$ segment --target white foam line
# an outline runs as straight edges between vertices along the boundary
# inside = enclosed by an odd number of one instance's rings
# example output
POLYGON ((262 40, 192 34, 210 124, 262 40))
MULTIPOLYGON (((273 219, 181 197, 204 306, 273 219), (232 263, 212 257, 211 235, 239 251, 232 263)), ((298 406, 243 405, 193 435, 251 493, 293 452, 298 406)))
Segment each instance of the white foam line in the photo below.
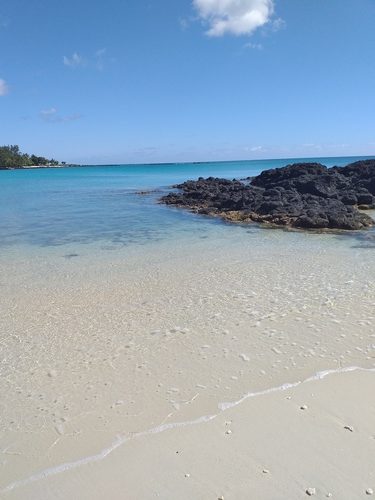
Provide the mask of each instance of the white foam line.
POLYGON ((195 425, 213 420, 219 415, 212 415, 210 416, 204 416, 192 421, 164 424, 154 428, 127 436, 118 436, 116 440, 108 447, 102 450, 97 454, 86 457, 84 457, 73 462, 68 462, 57 466, 42 470, 31 476, 22 480, 16 481, 10 484, 0 491, 3 494, 11 491, 16 488, 24 486, 30 483, 38 481, 54 475, 74 469, 85 465, 103 460, 120 446, 133 439, 152 434, 157 434, 171 429, 188 426, 189 425, 195 425))
POLYGON ((314 381, 321 380, 330 375, 335 374, 351 372, 356 371, 360 371, 375 372, 375 368, 371 369, 362 368, 358 367, 346 367, 348 368, 335 369, 322 371, 318 372, 314 375, 302 381, 291 383, 286 383, 276 387, 267 389, 262 391, 254 392, 250 392, 241 397, 238 401, 232 402, 220 403, 218 406, 221 411, 224 411, 234 407, 242 403, 247 399, 259 396, 270 394, 270 393, 284 391, 289 389, 294 388, 302 384, 314 381))
POLYGON ((82 458, 72 462, 68 462, 57 466, 42 470, 27 478, 13 482, 0 491, 1 494, 8 493, 15 489, 26 485, 85 465, 103 460, 118 448, 130 440, 135 439, 149 435, 161 433, 172 429, 205 423, 214 420, 223 412, 240 404, 250 398, 261 396, 298 387, 299 385, 323 379, 330 375, 358 371, 371 372, 375 373, 375 368, 347 367, 348 368, 334 369, 317 372, 316 374, 302 381, 291 383, 286 383, 279 386, 261 391, 247 393, 238 400, 234 402, 222 403, 218 405, 220 412, 214 415, 203 416, 191 421, 163 424, 154 428, 127 436, 118 436, 116 440, 108 447, 104 449, 97 454, 82 458))

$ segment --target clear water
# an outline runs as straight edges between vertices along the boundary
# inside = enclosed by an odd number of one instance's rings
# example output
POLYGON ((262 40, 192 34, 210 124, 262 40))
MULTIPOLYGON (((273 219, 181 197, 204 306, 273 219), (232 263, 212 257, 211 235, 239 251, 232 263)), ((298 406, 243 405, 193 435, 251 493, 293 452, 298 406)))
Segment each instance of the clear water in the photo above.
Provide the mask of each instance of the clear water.
POLYGON ((262 170, 283 166, 294 161, 317 161, 329 166, 344 165, 361 158, 328 158, 223 162, 198 163, 192 164, 94 166, 71 168, 0 171, 0 246, 24 245, 51 246, 102 241, 123 245, 142 244, 152 241, 174 238, 179 235, 203 237, 223 224, 219 221, 194 215, 181 210, 160 205, 156 202, 173 184, 202 176, 215 176, 229 178, 241 178, 259 174, 262 170), (136 194, 142 190, 158 190, 148 195, 136 194))
MULTIPOLYGON (((9 171, 0 171, 0 285, 2 293, 0 321, 0 443, 1 457, 0 492, 11 485, 23 485, 12 494, 29 498, 44 498, 44 491, 51 491, 51 498, 62 498, 61 491, 53 492, 54 484, 63 484, 59 478, 44 479, 69 464, 74 464, 110 448, 120 435, 132 436, 165 423, 186 422, 217 413, 218 404, 240 400, 242 396, 304 379, 317 372, 353 366, 374 368, 373 312, 375 301, 374 241, 365 230, 353 238, 309 232, 288 232, 231 224, 157 204, 157 199, 174 183, 200 176, 244 177, 257 174, 262 170, 287 164, 287 160, 264 161, 168 165, 115 166, 9 171), (138 195, 137 190, 158 189, 151 195, 138 195), (40 487, 41 493, 30 494, 27 485, 40 487)), ((353 158, 318 159, 329 166, 348 164, 353 158)))

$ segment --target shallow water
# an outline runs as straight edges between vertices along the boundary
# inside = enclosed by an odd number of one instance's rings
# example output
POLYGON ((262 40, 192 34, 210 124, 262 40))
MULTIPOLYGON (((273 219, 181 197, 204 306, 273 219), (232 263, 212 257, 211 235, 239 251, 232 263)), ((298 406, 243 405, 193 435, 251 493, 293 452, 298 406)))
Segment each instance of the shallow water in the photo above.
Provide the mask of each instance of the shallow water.
MULTIPOLYGON (((124 245, 140 244, 168 238, 174 239, 179 236, 200 237, 218 225, 216 220, 200 218, 182 211, 159 205, 157 201, 173 184, 201 176, 214 176, 230 178, 242 178, 256 175, 265 169, 283 166, 289 162, 303 160, 276 160, 164 165, 135 165, 5 171, 0 171, 0 246, 30 244, 40 246, 51 246, 72 243, 86 243, 101 241, 124 245), (158 190, 156 192, 141 196, 135 193, 142 190, 158 190)), ((329 166, 346 164, 358 158, 321 158, 313 159, 329 166)))

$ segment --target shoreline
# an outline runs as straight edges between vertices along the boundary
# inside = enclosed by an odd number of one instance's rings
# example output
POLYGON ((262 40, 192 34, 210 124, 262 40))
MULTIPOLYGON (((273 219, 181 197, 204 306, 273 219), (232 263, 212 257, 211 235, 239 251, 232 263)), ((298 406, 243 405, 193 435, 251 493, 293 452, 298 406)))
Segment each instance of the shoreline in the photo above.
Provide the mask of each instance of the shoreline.
POLYGON ((48 169, 69 168, 82 167, 85 165, 72 165, 66 164, 68 165, 37 165, 33 166, 13 167, 1 167, 0 165, 0 171, 6 171, 13 170, 11 171, 18 170, 27 170, 32 169, 30 170, 39 169, 48 169))
MULTIPOLYGON (((263 423, 258 419, 263 417, 262 412, 257 411, 259 417, 255 422, 252 414, 252 425, 246 428, 238 422, 247 418, 249 402, 254 398, 264 399, 259 403, 264 407, 264 400, 273 399, 273 405, 280 406, 280 401, 296 401, 297 405, 290 402, 297 415, 314 413, 313 420, 308 423, 298 423, 297 440, 292 438, 288 445, 297 449, 299 440, 307 437, 307 425, 311 434, 308 441, 323 439, 329 441, 329 449, 318 455, 310 453, 308 458, 311 479, 305 474, 305 487, 300 486, 303 480, 303 475, 298 475, 298 485, 285 484, 285 478, 281 479, 280 475, 285 467, 291 467, 291 474, 293 477, 293 467, 290 463, 296 462, 290 457, 291 451, 282 458, 283 462, 282 467, 278 457, 265 454, 261 447, 253 448, 250 463, 254 461, 256 455, 264 455, 263 461, 258 465, 258 470, 255 476, 251 466, 249 472, 254 475, 246 480, 263 482, 265 477, 279 476, 276 482, 278 490, 281 486, 291 499, 300 498, 304 495, 310 496, 323 493, 325 497, 336 497, 342 500, 351 499, 351 493, 346 490, 357 488, 356 494, 358 498, 370 495, 375 482, 375 476, 369 467, 363 477, 367 475, 367 479, 348 477, 346 483, 342 481, 346 473, 336 474, 337 458, 335 450, 332 450, 332 440, 335 444, 334 448, 342 446, 342 441, 352 433, 363 432, 362 423, 358 414, 362 414, 362 421, 365 408, 362 392, 360 399, 362 403, 351 416, 346 415, 342 408, 342 401, 337 397, 336 390, 342 391, 342 385, 337 376, 341 375, 354 377, 354 391, 359 393, 356 378, 368 378, 367 391, 372 394, 374 379, 370 380, 369 376, 375 374, 375 368, 368 369, 357 367, 349 367, 340 369, 319 372, 305 380, 292 383, 288 383, 256 393, 248 393, 239 400, 229 404, 219 405, 219 413, 204 416, 192 421, 168 423, 128 436, 119 436, 109 447, 105 448, 95 455, 84 457, 74 462, 62 464, 52 468, 33 473, 30 477, 19 480, 4 487, 0 492, 5 498, 32 499, 40 498, 40 483, 51 477, 52 487, 54 482, 58 484, 59 495, 65 491, 70 491, 69 483, 76 482, 73 477, 83 474, 90 476, 90 488, 98 488, 99 494, 87 493, 87 486, 75 486, 74 492, 81 498, 103 498, 103 488, 106 492, 106 498, 115 499, 117 494, 131 485, 132 494, 144 499, 153 498, 156 490, 164 489, 163 498, 173 499, 172 492, 179 491, 179 499, 191 498, 190 485, 185 484, 195 480, 196 499, 206 498, 210 490, 201 490, 202 469, 198 469, 196 461, 199 456, 196 449, 194 455, 184 461, 184 470, 189 471, 183 475, 177 459, 175 466, 171 469, 169 464, 170 460, 166 451, 170 447, 169 440, 176 441, 174 448, 181 448, 181 439, 185 444, 185 448, 188 443, 196 448, 202 448, 202 441, 206 447, 208 439, 217 454, 222 447, 220 469, 238 467, 245 458, 240 454, 240 459, 233 456, 233 451, 237 455, 239 451, 238 443, 232 451, 232 456, 228 456, 227 444, 232 438, 233 432, 242 441, 254 440, 252 436, 254 425, 257 433, 272 432, 274 438, 271 446, 276 449, 283 447, 284 435, 280 433, 280 443, 274 432, 274 425, 269 422, 276 419, 277 427, 290 425, 288 412, 282 411, 274 412, 273 416, 268 417, 267 423, 263 423), (157 474, 165 474, 164 468, 171 470, 167 485, 161 478, 159 482, 154 477, 154 485, 145 486, 125 474, 121 477, 117 475, 123 468, 122 462, 126 453, 124 446, 138 446, 136 442, 147 438, 163 442, 156 444, 158 457, 157 474), (325 430, 325 436, 316 428, 316 419, 324 420, 324 413, 329 413, 334 408, 340 420, 342 435, 337 435, 337 429, 334 439, 328 437, 329 429, 325 430), (321 467, 317 467, 317 461, 324 456, 324 462, 331 460, 331 467, 335 472, 335 476, 331 474, 329 488, 327 482, 327 471, 321 467), (220 420, 224 439, 207 429, 207 425, 220 420), (96 472, 92 471, 92 466, 103 461, 111 463, 96 472), (326 400, 325 404, 319 404, 320 408, 316 408, 317 400, 323 396, 326 400), (313 383, 315 390, 312 395, 306 387, 313 383), (91 469, 87 469, 79 474, 76 470, 90 465, 91 469), (305 405, 297 406, 308 400, 312 400, 311 406, 305 405), (109 477, 114 474, 118 477, 116 482, 112 481, 109 477), (334 387, 333 391, 324 387, 328 383, 334 387), (287 394, 282 400, 276 395, 279 393, 287 394), (324 386, 315 387, 316 382, 321 382, 324 386), (325 379, 336 379, 334 384, 329 380, 325 379), (297 389, 302 395, 296 396, 297 389), (358 479, 363 483, 358 487, 358 479), (231 421, 223 421, 228 417, 231 421), (103 473, 107 475, 104 481, 103 473), (64 480, 63 475, 69 476, 64 480), (184 431, 185 437, 180 435, 184 431), (338 491, 343 492, 338 496, 338 491), (20 495, 16 494, 20 490, 20 495)), ((219 486, 222 481, 216 473, 214 490, 218 493, 224 490, 226 494, 225 498, 236 499, 246 498, 237 492, 242 490, 242 469, 225 480, 224 484, 219 486)), ((372 454, 372 445, 365 447, 360 442, 354 449, 352 440, 350 447, 351 453, 363 459, 363 455, 367 454, 369 458, 372 454)), ((152 470, 144 470, 144 465, 136 465, 133 469, 137 476, 149 475, 152 470)), ((198 459, 206 477, 213 474, 209 471, 210 461, 198 459)), ((257 486, 256 493, 266 499, 272 500, 275 496, 268 496, 264 489, 257 486)), ((375 403, 369 407, 371 413, 375 414, 375 403)), ((153 469, 157 465, 152 459, 150 465, 153 469)), ((359 465, 356 459, 355 464, 359 465)), ((275 478, 273 488, 275 488, 275 478)))

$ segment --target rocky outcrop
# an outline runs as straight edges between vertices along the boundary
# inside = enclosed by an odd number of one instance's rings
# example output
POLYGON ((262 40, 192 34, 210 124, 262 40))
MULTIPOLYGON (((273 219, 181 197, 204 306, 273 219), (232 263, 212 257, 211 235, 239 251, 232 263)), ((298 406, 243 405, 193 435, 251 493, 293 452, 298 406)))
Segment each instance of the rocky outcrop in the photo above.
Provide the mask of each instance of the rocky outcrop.
POLYGON ((227 220, 245 222, 254 222, 305 229, 328 229, 357 230, 373 226, 375 221, 359 210, 375 208, 375 160, 358 161, 345 167, 334 167, 329 169, 323 165, 316 163, 300 163, 265 171, 256 177, 243 180, 230 180, 210 177, 206 179, 201 178, 175 186, 180 191, 171 193, 161 199, 163 203, 186 208, 199 213, 220 216, 227 220))

